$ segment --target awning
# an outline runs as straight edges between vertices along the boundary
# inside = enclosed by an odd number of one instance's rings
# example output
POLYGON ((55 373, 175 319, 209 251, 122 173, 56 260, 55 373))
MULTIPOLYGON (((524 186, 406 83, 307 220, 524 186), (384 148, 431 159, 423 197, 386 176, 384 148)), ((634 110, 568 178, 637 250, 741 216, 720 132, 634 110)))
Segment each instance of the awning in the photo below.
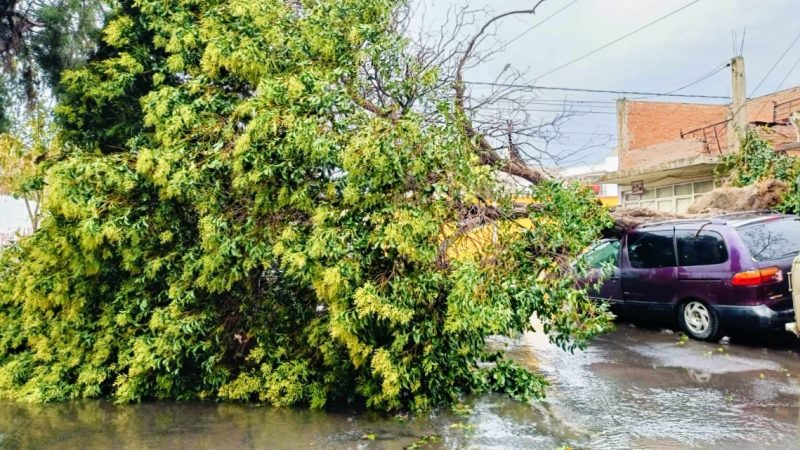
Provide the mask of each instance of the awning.
POLYGON ((642 181, 646 184, 657 182, 669 178, 673 178, 676 180, 689 180, 712 174, 719 161, 719 157, 707 155, 698 155, 698 156, 670 161, 652 166, 641 167, 632 169, 621 170, 604 175, 600 180, 602 183, 622 185, 637 181, 642 181))

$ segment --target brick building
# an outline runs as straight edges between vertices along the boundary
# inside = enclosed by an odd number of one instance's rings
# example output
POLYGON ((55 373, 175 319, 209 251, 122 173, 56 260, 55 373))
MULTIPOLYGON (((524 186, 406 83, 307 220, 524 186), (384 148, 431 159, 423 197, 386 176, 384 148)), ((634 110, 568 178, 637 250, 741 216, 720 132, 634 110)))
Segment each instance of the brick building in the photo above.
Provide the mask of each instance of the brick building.
POLYGON ((754 126, 764 127, 763 135, 779 149, 799 153, 794 127, 787 122, 792 111, 800 111, 800 86, 751 99, 745 99, 744 62, 740 56, 732 60, 733 101, 729 104, 700 104, 641 101, 621 99, 617 102, 618 142, 616 152, 619 159, 619 170, 604 176, 601 182, 618 184, 622 206, 639 206, 665 211, 683 212, 696 198, 714 188, 714 168, 722 154, 736 150, 741 130, 754 126))

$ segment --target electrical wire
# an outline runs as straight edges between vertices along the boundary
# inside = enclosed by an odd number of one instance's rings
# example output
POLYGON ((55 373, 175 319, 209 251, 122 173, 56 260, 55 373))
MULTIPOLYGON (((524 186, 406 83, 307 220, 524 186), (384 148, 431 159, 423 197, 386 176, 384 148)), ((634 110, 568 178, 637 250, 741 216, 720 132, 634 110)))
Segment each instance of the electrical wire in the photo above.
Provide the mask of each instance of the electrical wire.
MULTIPOLYGON (((596 100, 574 99, 565 98, 563 99, 543 98, 537 97, 530 100, 525 100, 525 102, 562 104, 566 103, 571 104, 586 104, 597 105, 600 107, 615 107, 617 100, 596 100)), ((491 98, 482 97, 477 97, 474 101, 479 102, 491 101, 491 98)), ((496 101, 512 102, 510 99, 497 99, 496 101)), ((517 101, 512 103, 518 103, 517 101)))
MULTIPOLYGON (((716 67, 709 72, 703 75, 698 79, 682 86, 678 88, 672 90, 665 93, 667 95, 675 93, 697 84, 709 78, 719 72, 731 66, 731 62, 726 62, 716 67)), ((633 99, 641 100, 651 98, 647 96, 642 97, 636 97, 633 99)))
POLYGON ((751 91, 751 98, 755 93, 774 70, 783 59, 786 55, 794 46, 800 39, 800 32, 798 34, 778 59, 760 81, 757 85, 756 88, 751 91))
POLYGON ((579 0, 573 0, 573 1, 542 20, 516 36, 506 43, 506 45, 509 45, 543 24, 577 2, 579 0))
POLYGON ((800 64, 800 56, 794 63, 789 70, 786 75, 777 86, 776 91, 779 91, 783 85, 794 71, 796 67, 800 64))
POLYGON ((718 66, 710 72, 704 75, 700 78, 694 81, 676 89, 667 92, 667 94, 671 94, 680 91, 697 84, 709 78, 719 72, 731 66, 730 62, 721 64, 723 65, 718 66))
POLYGON ((563 101, 554 101, 526 100, 517 102, 513 102, 508 100, 500 99, 499 101, 491 102, 476 102, 476 106, 481 105, 491 106, 504 108, 509 110, 514 109, 530 107, 559 107, 582 108, 604 110, 616 110, 616 105, 604 103, 600 104, 590 103, 563 101))
POLYGON ((536 77, 537 80, 541 78, 556 72, 598 52, 615 44, 657 23, 662 21, 683 10, 697 3, 702 0, 695 0, 691 2, 636 29, 599 47, 587 53, 567 62, 536 77))
POLYGON ((501 87, 516 88, 525 88, 539 90, 552 90, 572 92, 603 93, 630 95, 661 96, 673 97, 696 98, 723 99, 728 100, 729 96, 720 96, 693 94, 676 94, 632 91, 610 90, 579 88, 530 85, 471 81, 465 81, 466 84, 501 87))
POLYGON ((523 112, 553 112, 569 114, 597 114, 616 115, 616 112, 604 111, 582 110, 558 109, 548 109, 526 108, 509 108, 487 107, 483 107, 478 109, 479 112, 480 110, 487 111, 510 112, 522 111, 523 112))
MULTIPOLYGON (((800 33, 799 33, 784 51, 773 65, 760 81, 756 87, 756 88, 751 91, 750 97, 753 97, 755 93, 761 86, 778 65, 788 53, 800 39, 800 33)), ((769 102, 763 102, 761 106, 755 115, 756 117, 761 113, 768 103, 769 102)), ((746 101, 739 107, 733 115, 735 117, 747 103, 746 101)), ((781 84, 784 82, 782 80, 781 84)), ((793 71, 794 65, 792 69, 793 71)))

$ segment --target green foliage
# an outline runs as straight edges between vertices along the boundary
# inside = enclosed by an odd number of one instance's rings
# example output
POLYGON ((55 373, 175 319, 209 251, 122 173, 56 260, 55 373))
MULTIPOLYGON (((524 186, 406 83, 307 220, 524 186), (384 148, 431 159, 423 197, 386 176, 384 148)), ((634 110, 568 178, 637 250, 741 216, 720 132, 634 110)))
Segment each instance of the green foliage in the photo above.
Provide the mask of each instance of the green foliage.
POLYGON ((569 351, 585 347, 587 340, 609 328, 609 314, 606 305, 592 301, 576 286, 575 273, 585 271, 586 261, 577 257, 596 240, 602 230, 612 225, 612 220, 606 209, 599 204, 591 190, 578 184, 564 184, 554 181, 544 181, 531 188, 531 195, 538 203, 529 215, 531 223, 522 234, 521 239, 508 235, 505 239, 511 243, 508 252, 503 254, 511 264, 501 282, 505 293, 515 299, 510 308, 515 311, 514 329, 525 329, 525 324, 531 314, 535 314, 552 341, 569 351))
POLYGON ((396 1, 361 0, 190 2, 142 0, 122 6, 104 32, 107 49, 86 67, 63 75, 63 96, 57 110, 64 145, 48 157, 43 221, 37 233, 0 254, 0 396, 35 402, 107 396, 123 403, 151 398, 257 400, 279 405, 305 404, 318 409, 334 402, 349 402, 380 410, 420 410, 451 403, 464 393, 498 391, 523 400, 543 395, 544 380, 485 347, 485 338, 492 334, 516 335, 530 329, 534 312, 555 342, 571 350, 607 327, 609 314, 575 286, 568 263, 594 239, 610 219, 588 189, 546 181, 532 188, 531 227, 504 220, 480 257, 456 258, 442 265, 441 245, 466 207, 478 204, 476 192, 510 215, 512 199, 497 187, 491 168, 480 166, 467 137, 455 126, 452 105, 439 103, 432 118, 411 107, 380 116, 364 108, 362 64, 371 63, 392 79, 389 89, 423 92, 437 81, 436 69, 418 79, 403 79, 404 40, 388 31, 396 1))
POLYGON ((56 148, 60 145, 54 139, 54 125, 48 121, 46 113, 40 109, 31 114, 27 114, 27 123, 21 124, 5 133, 0 133, 0 194, 11 195, 17 198, 22 198, 26 206, 29 220, 33 230, 37 229, 40 215, 43 191, 44 173, 48 165, 44 159, 47 154, 57 154, 56 148))
POLYGON ((786 182, 790 187, 790 191, 784 199, 779 209, 786 212, 795 213, 800 212, 800 190, 798 186, 800 179, 800 161, 782 152, 775 151, 772 145, 761 134, 758 129, 748 129, 740 143, 740 148, 739 152, 723 155, 721 162, 716 169, 717 176, 727 176, 734 186, 745 186, 769 179, 776 179, 786 182))
POLYGON ((718 174, 729 174, 732 183, 736 186, 745 186, 767 179, 776 179, 786 181, 792 180, 797 171, 796 160, 784 153, 775 151, 771 144, 759 133, 758 129, 747 129, 741 140, 739 152, 723 155, 721 163, 717 168, 718 174))

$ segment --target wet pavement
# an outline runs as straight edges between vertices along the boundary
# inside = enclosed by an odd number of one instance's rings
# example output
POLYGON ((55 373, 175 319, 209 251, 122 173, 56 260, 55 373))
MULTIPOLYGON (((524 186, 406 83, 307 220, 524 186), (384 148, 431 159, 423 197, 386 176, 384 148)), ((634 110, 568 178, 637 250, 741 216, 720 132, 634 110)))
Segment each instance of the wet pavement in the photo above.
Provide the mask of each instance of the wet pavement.
POLYGON ((424 448, 513 448, 552 449, 564 446, 593 449, 665 449, 688 448, 762 449, 800 449, 800 343, 789 335, 727 345, 688 341, 670 332, 636 328, 622 324, 617 331, 595 340, 589 350, 571 355, 546 344, 540 335, 527 335, 517 341, 495 340, 491 345, 504 346, 522 363, 546 375, 552 383, 547 401, 522 404, 494 394, 465 399, 461 415, 448 410, 406 419, 354 412, 329 413, 231 404, 161 403, 121 406, 99 401, 35 406, 0 402, 0 448, 116 448, 257 449, 360 448, 393 449, 416 444, 424 448))

